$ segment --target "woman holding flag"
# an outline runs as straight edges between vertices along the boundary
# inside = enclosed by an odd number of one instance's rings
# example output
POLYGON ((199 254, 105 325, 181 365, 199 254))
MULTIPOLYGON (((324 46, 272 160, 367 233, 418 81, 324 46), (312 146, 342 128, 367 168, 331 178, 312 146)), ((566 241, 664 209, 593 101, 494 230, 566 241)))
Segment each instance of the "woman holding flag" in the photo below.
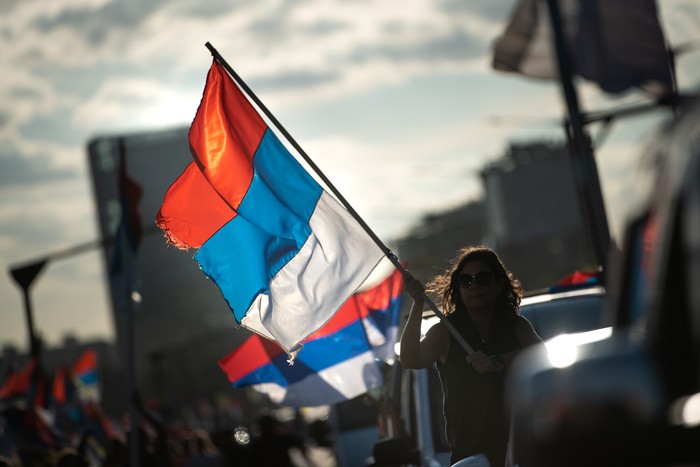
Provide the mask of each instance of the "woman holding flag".
POLYGON ((426 290, 439 296, 445 317, 474 350, 468 354, 442 321, 433 326, 421 341, 420 331, 426 291, 420 282, 409 275, 405 281, 405 289, 413 298, 414 302, 401 339, 401 361, 404 368, 415 369, 427 368, 436 362, 443 389, 443 411, 446 427, 446 435, 452 451, 451 464, 483 452, 494 467, 504 465, 508 438, 508 423, 503 400, 505 369, 519 351, 528 346, 543 342, 527 319, 518 313, 522 292, 519 281, 513 277, 493 250, 480 246, 463 248, 453 261, 450 269, 430 281, 426 290))

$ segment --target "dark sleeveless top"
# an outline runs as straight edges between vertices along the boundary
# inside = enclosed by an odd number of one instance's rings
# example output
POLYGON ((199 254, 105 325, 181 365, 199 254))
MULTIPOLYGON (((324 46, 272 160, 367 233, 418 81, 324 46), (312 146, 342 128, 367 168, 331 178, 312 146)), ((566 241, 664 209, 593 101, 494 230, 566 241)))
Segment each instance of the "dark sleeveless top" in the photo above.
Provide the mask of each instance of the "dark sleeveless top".
MULTIPOLYGON (((451 342, 447 358, 443 364, 439 359, 437 365, 444 395, 443 412, 447 439, 453 451, 468 452, 480 452, 485 444, 503 444, 504 453, 508 435, 508 421, 505 413, 503 396, 505 371, 483 373, 479 373, 466 362, 466 352, 450 333, 451 342)), ((484 343, 466 312, 451 313, 446 317, 461 334, 474 350, 480 350, 490 355, 509 352, 519 348, 516 332, 516 315, 495 310, 489 328, 489 337, 484 343)))

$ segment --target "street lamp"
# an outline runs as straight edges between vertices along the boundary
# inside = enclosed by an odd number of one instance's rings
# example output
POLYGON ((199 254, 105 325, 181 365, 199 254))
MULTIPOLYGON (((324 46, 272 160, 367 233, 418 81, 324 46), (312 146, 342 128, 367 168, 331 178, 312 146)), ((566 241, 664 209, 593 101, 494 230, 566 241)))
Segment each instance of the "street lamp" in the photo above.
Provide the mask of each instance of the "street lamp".
POLYGON ((47 263, 47 259, 43 259, 36 262, 12 268, 10 271, 13 278, 22 289, 24 300, 26 321, 27 325, 30 348, 31 357, 37 357, 39 353, 39 343, 35 334, 33 319, 33 314, 29 290, 33 282, 47 263))

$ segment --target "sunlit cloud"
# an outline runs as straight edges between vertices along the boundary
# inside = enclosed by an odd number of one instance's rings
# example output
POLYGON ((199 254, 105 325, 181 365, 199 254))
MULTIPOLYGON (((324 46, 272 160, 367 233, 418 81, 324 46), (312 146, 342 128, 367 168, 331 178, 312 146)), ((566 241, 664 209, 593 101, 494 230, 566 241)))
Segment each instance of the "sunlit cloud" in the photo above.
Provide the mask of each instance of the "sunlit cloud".
MULTIPOLYGON (((198 4, 187 0, 152 1, 60 0, 46 2, 7 0, 0 7, 0 151, 2 203, 0 209, 0 258, 13 261, 96 237, 96 229, 85 147, 91 136, 189 125, 199 102, 211 56, 204 43, 211 42, 283 123, 367 220, 388 238, 430 211, 441 210, 480 195, 478 169, 487 161, 501 155, 511 141, 564 137, 556 121, 565 115, 558 85, 492 72, 490 65, 491 44, 500 32, 515 0, 480 2, 408 0, 400 5, 366 0, 348 2, 269 0, 214 0, 198 4)), ((605 191, 615 217, 624 201, 626 166, 635 162, 637 136, 618 126, 598 153, 605 191)), ((660 5, 672 45, 700 37, 700 18, 693 0, 664 0, 660 5)), ((700 60, 691 53, 680 59, 679 81, 684 87, 697 82, 700 60)), ((610 104, 593 85, 581 85, 581 103, 588 109, 610 104)), ((21 308, 18 295, 0 286, 3 308, 21 308)), ((0 325, 0 340, 13 339, 13 330, 0 325)), ((96 315, 106 316, 106 305, 97 300, 96 315)), ((46 285, 58 294, 62 286, 46 285)))

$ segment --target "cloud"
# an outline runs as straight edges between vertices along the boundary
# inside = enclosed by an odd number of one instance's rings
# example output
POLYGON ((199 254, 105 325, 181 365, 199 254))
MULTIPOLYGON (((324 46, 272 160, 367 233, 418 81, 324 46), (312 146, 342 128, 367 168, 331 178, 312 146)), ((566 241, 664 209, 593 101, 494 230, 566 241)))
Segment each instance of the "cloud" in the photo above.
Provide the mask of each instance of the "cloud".
MULTIPOLYGON (((256 92, 368 221, 384 236, 393 236, 427 211, 439 210, 479 194, 478 169, 487 159, 501 155, 509 139, 531 139, 545 135, 562 135, 561 128, 535 119, 564 117, 557 83, 538 83, 513 75, 495 74, 490 66, 491 44, 501 32, 515 0, 465 2, 461 0, 407 0, 403 2, 299 0, 214 0, 198 3, 187 0, 63 0, 47 1, 3 0, 0 4, 0 180, 0 257, 22 259, 96 238, 96 226, 84 145, 93 134, 141 131, 190 123, 199 102, 211 56, 203 45, 209 40, 256 92), (516 116, 496 126, 488 116, 516 116)), ((699 35, 698 7, 689 0, 664 0, 659 6, 667 16, 672 44, 699 35)), ((613 156, 600 164, 609 176, 604 179, 611 202, 624 202, 624 185, 612 179, 624 176, 629 158, 613 156)), ((697 53, 681 58, 681 85, 697 82, 697 53)), ((583 88, 582 103, 598 108, 610 104, 583 88)), ((632 152, 612 135, 609 147, 616 152, 632 152)), ((64 283, 50 289, 60 291, 64 283)))
POLYGON ((72 114, 73 123, 79 127, 99 128, 112 127, 116 125, 127 126, 137 128, 154 123, 148 115, 149 112, 156 112, 159 106, 169 103, 168 107, 173 108, 172 102, 184 101, 183 94, 189 97, 188 101, 192 105, 180 110, 177 115, 161 113, 165 121, 157 122, 161 125, 166 125, 182 118, 191 118, 196 109, 195 102, 196 93, 179 91, 162 86, 157 80, 132 76, 121 76, 117 75, 104 80, 95 92, 76 106, 72 114))
POLYGON ((24 261, 48 253, 53 249, 65 246, 68 238, 67 231, 67 224, 58 216, 51 213, 46 213, 39 215, 26 209, 9 212, 10 210, 3 208, 0 212, 0 225, 2 233, 0 233, 0 251, 3 251, 4 260, 13 261, 24 261))
POLYGON ((0 190, 10 187, 19 187, 41 183, 56 181, 74 180, 78 178, 79 172, 74 168, 56 166, 48 156, 24 157, 15 151, 7 150, 3 150, 0 156, 0 190))
POLYGON ((95 210, 92 198, 84 194, 90 190, 86 180, 78 182, 72 178, 33 185, 31 190, 16 186, 3 188, 1 192, 3 201, 0 205, 0 250, 4 259, 32 256, 86 241, 96 238, 95 210))

